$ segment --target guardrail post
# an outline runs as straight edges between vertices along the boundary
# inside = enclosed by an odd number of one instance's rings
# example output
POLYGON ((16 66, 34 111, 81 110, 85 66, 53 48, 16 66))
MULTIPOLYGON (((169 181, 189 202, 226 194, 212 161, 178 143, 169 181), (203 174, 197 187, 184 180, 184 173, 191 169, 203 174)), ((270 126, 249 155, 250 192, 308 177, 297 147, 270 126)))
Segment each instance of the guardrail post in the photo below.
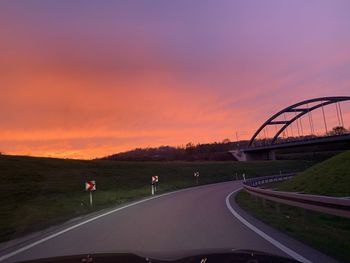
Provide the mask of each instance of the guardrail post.
POLYGON ((300 213, 302 217, 302 220, 303 224, 307 224, 306 223, 308 220, 308 214, 309 214, 307 210, 303 208, 300 208, 300 213))
POLYGON ((249 192, 250 198, 252 201, 256 201, 256 199, 254 195, 250 193, 249 192))
POLYGON ((280 203, 276 202, 275 201, 276 213, 279 214, 280 214, 280 203))

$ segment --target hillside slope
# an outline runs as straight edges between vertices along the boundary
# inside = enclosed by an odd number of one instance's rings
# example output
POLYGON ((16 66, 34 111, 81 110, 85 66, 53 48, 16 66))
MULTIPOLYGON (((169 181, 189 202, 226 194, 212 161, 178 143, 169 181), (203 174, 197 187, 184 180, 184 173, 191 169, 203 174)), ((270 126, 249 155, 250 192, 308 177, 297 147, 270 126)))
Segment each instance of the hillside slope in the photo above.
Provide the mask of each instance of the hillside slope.
POLYGON ((291 191, 302 192, 311 194, 315 194, 341 197, 342 196, 350 196, 350 151, 346 151, 316 165, 304 171, 304 172, 290 180, 276 185, 279 191, 291 191))

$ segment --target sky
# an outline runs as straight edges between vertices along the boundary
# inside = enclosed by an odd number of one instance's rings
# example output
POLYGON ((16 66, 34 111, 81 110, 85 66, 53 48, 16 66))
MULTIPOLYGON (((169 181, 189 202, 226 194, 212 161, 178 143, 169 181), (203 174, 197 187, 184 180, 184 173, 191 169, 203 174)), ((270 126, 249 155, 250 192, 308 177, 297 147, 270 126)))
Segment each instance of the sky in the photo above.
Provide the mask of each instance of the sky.
MULTIPOLYGON (((285 1, 230 1, 178 0, 174 1, 152 0, 98 1, 80 0, 40 1, 30 0, 16 1, 0 1, 0 152, 10 154, 88 159, 104 156, 139 147, 153 147, 163 145, 181 146, 189 142, 200 143, 219 141, 228 138, 233 141, 237 139, 249 139, 260 125, 274 113, 287 106, 306 99, 325 96, 350 95, 350 1, 301 1, 297 0, 285 1)), ((350 126, 350 107, 344 105, 345 122, 350 126)))

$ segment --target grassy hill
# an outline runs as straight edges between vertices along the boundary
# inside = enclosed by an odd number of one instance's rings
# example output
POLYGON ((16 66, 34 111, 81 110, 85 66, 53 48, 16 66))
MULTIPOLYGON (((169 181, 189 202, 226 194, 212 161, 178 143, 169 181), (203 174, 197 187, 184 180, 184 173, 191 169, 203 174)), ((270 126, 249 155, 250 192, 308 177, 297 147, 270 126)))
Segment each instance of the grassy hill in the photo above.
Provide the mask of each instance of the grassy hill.
POLYGON ((312 194, 335 196, 341 197, 342 196, 350 196, 350 151, 346 151, 316 165, 306 170, 302 173, 291 180, 280 183, 272 186, 277 188, 278 190, 302 192, 312 194))
MULTIPOLYGON (((246 192, 242 191, 236 196, 236 200, 241 207, 262 221, 292 236, 337 259, 341 262, 350 262, 350 223, 349 219, 321 213, 287 205, 277 203, 267 200, 263 202, 260 200, 254 199, 246 192)), ((350 196, 350 150, 339 154, 327 160, 313 166, 292 179, 284 182, 264 185, 278 190, 289 191, 332 196, 350 196)))
POLYGON ((194 186, 195 182, 193 172, 200 171, 199 183, 204 184, 232 180, 237 172, 239 176, 244 172, 247 177, 261 176, 279 173, 280 169, 286 172, 303 170, 314 163, 304 161, 273 161, 240 163, 236 162, 122 162, 102 160, 85 161, 79 160, 69 160, 49 158, 39 158, 19 156, 10 156, 0 155, 0 241, 8 240, 36 230, 42 229, 50 225, 57 224, 73 217, 142 197, 150 195, 150 180, 152 175, 158 175, 160 180, 158 188, 159 193, 187 187, 194 186), (97 190, 93 192, 94 206, 92 210, 89 205, 89 196, 84 187, 85 180, 96 180, 97 190))

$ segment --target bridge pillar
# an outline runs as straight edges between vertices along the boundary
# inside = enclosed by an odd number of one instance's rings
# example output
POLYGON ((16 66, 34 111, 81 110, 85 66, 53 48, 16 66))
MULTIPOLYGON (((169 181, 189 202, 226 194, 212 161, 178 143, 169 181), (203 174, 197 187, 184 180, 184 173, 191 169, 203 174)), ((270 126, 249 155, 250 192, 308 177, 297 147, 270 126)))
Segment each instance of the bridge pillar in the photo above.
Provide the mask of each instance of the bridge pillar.
POLYGON ((268 160, 276 160, 276 156, 275 151, 272 150, 268 152, 269 158, 268 156, 268 160))
POLYGON ((236 159, 239 161, 249 161, 268 160, 276 160, 276 158, 275 151, 268 150, 255 152, 246 152, 243 150, 233 150, 229 152, 234 156, 235 160, 236 159))
POLYGON ((239 150, 231 150, 233 151, 229 151, 237 161, 247 161, 247 157, 246 155, 243 151, 239 150))

